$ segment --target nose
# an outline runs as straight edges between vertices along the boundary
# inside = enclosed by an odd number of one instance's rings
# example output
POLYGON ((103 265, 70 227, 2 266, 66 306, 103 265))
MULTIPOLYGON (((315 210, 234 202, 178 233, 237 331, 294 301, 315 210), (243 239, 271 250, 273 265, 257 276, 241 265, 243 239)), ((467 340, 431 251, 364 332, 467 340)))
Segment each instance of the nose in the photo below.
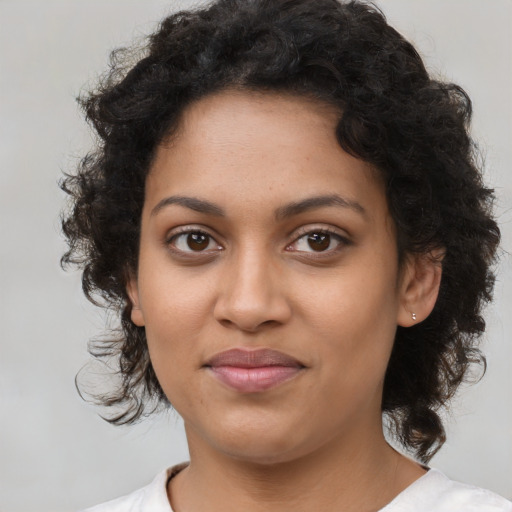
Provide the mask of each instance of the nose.
POLYGON ((261 251, 248 250, 241 254, 233 261, 227 262, 221 277, 222 282, 214 309, 214 315, 217 321, 225 326, 239 329, 246 332, 257 332, 267 327, 285 324, 291 318, 291 308, 286 293, 286 286, 279 266, 261 251))

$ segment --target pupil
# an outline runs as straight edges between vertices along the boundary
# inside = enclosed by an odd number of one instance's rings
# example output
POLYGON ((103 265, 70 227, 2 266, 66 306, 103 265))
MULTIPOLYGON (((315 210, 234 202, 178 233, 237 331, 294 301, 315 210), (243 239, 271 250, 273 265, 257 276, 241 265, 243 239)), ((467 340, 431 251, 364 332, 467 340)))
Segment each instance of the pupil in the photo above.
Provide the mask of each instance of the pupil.
POLYGON ((205 249, 208 245, 208 236, 204 234, 200 233, 190 233, 187 237, 187 243, 188 247, 192 250, 201 250, 205 249))
POLYGON ((308 243, 311 248, 315 251, 322 251, 328 248, 330 244, 330 235, 321 233, 315 233, 308 236, 308 243))

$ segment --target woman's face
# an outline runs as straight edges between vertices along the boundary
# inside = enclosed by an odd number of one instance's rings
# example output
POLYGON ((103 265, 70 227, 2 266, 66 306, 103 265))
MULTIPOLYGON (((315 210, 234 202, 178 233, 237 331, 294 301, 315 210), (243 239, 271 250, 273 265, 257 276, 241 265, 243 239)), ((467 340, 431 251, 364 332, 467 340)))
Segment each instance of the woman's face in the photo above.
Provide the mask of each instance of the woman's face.
POLYGON ((363 440, 381 429, 381 397, 384 377, 397 325, 406 313, 403 299, 405 286, 399 272, 395 231, 379 176, 366 164, 342 151, 335 139, 335 126, 338 115, 321 105, 292 96, 224 91, 196 102, 185 112, 180 129, 172 141, 159 147, 147 181, 142 221, 138 276, 129 285, 135 324, 145 326, 152 364, 165 394, 184 419, 191 448, 201 443, 220 453, 244 460, 268 462, 288 461, 355 436, 363 440))

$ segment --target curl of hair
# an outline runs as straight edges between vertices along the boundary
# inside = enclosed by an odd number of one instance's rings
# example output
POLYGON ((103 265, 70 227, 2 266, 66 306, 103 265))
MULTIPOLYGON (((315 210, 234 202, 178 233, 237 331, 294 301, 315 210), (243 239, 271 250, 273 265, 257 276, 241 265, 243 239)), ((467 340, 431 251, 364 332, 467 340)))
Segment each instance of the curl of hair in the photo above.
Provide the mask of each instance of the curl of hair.
POLYGON ((385 380, 382 410, 390 419, 398 439, 422 461, 428 461, 446 439, 438 411, 449 400, 466 377, 471 363, 486 363, 476 345, 485 325, 480 310, 491 298, 493 283, 492 265, 500 234, 492 215, 493 191, 484 187, 474 145, 468 133, 471 114, 471 100, 459 86, 430 78, 415 48, 387 23, 382 13, 373 5, 356 1, 341 3, 336 0, 219 0, 199 10, 178 12, 167 17, 152 35, 137 62, 126 71, 122 51, 113 53, 110 70, 95 90, 79 100, 99 137, 96 150, 85 157, 74 174, 66 176, 61 185, 71 198, 71 208, 63 218, 63 230, 70 248, 61 261, 83 268, 83 288, 88 298, 116 311, 122 322, 117 340, 98 342, 102 347, 95 355, 118 358, 121 385, 100 401, 109 406, 122 406, 122 412, 108 420, 116 424, 136 422, 143 414, 148 397, 167 402, 149 360, 144 329, 132 324, 126 286, 129 273, 136 273, 141 212, 144 198, 144 184, 156 146, 176 128, 186 106, 202 97, 226 88, 295 94, 329 104, 341 111, 336 133, 341 148, 379 169, 386 183, 388 204, 397 227, 400 256, 431 253, 436 247, 444 252, 441 288, 435 308, 426 320, 410 328, 399 327, 385 380))

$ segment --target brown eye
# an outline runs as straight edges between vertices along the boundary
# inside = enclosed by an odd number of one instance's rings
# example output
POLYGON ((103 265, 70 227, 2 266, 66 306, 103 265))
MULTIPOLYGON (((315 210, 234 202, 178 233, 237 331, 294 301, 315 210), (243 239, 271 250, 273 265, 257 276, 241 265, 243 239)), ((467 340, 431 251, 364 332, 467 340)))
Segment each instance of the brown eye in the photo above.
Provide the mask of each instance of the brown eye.
POLYGON ((215 249, 220 249, 220 247, 213 238, 208 233, 200 231, 186 231, 179 234, 172 236, 167 243, 175 249, 183 253, 198 253, 215 249))
POLYGON ((286 250, 307 254, 315 253, 327 256, 336 254, 345 247, 351 245, 350 240, 337 233, 326 230, 314 230, 314 229, 297 238, 286 250))
POLYGON ((309 247, 314 251, 319 252, 324 251, 328 249, 331 243, 331 235, 324 233, 313 233, 307 236, 307 240, 309 247))
POLYGON ((188 233, 186 240, 187 246, 193 251, 201 251, 207 248, 209 244, 209 236, 203 233, 188 233))

